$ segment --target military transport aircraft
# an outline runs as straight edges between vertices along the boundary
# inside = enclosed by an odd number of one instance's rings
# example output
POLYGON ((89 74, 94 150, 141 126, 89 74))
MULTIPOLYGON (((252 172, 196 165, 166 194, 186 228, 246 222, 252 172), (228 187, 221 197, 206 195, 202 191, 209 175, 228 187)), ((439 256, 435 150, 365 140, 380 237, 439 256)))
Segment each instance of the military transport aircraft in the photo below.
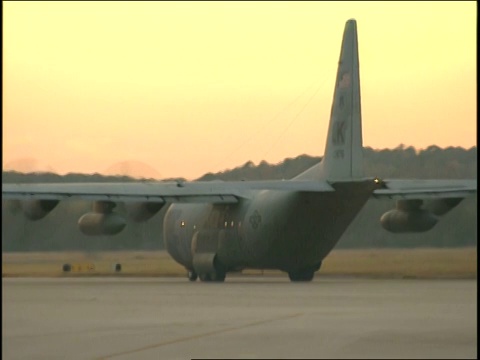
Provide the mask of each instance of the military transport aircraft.
POLYGON ((147 221, 164 206, 168 206, 164 219, 164 239, 166 248, 171 256, 187 269, 189 280, 224 281, 226 273, 246 268, 277 269, 287 272, 291 281, 310 281, 346 229, 370 197, 396 199, 396 207, 382 215, 380 222, 385 229, 394 232, 423 232, 431 229, 440 217, 457 205, 463 198, 476 192, 476 180, 386 180, 364 177, 363 167, 359 67, 356 20, 350 19, 345 25, 324 156, 321 162, 290 180, 268 181, 115 183, 36 184, 2 184, 2 198, 20 200, 25 216, 34 221, 44 217, 64 198, 93 200, 93 211, 82 216, 78 222, 81 231, 88 235, 113 235, 125 228, 126 220, 113 211, 117 202, 125 202, 130 217, 136 221, 147 221))

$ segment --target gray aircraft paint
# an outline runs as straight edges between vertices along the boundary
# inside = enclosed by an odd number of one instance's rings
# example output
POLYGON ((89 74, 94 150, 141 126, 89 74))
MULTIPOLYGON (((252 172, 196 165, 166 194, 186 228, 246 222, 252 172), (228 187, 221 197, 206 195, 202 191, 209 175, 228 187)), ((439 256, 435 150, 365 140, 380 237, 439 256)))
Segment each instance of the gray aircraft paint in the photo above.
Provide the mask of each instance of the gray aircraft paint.
POLYGON ((326 145, 322 162, 296 177, 295 179, 326 179, 331 180, 360 179, 364 177, 363 164, 360 88, 357 29, 355 20, 349 20, 346 24, 343 37, 335 85, 326 145))

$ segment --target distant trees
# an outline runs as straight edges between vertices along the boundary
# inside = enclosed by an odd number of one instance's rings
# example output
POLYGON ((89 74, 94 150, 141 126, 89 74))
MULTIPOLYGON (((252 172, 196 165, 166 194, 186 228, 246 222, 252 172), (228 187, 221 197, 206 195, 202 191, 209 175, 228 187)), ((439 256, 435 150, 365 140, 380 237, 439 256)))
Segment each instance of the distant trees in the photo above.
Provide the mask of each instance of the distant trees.
MULTIPOLYGON (((80 216, 91 209, 91 203, 84 201, 63 201, 44 219, 34 222, 26 220, 17 203, 2 201, 2 251, 109 250, 146 249, 163 249, 162 220, 165 208, 145 223, 136 223, 129 221, 124 231, 115 236, 89 237, 82 234, 76 224, 80 216)), ((379 218, 385 212, 394 207, 394 201, 369 200, 358 216, 347 230, 338 244, 339 248, 398 247, 442 247, 471 246, 477 244, 477 197, 471 197, 466 199, 449 213, 443 217, 433 230, 425 233, 413 234, 391 234, 381 228, 379 218)), ((477 148, 464 149, 459 147, 450 147, 443 149, 436 146, 431 146, 424 150, 418 151, 413 148, 401 145, 394 149, 376 150, 368 147, 364 149, 364 163, 366 176, 378 176, 382 178, 422 178, 454 179, 458 178, 477 179, 477 148)), ((279 164, 270 164, 264 161, 257 165, 250 161, 239 167, 216 174, 209 173, 198 179, 203 181, 216 180, 232 181, 237 180, 290 179, 320 161, 320 157, 302 156, 286 159, 279 164)), ((61 182, 132 182, 140 180, 127 177, 75 174, 61 176, 53 173, 23 174, 15 172, 2 172, 2 183, 61 182)), ((122 203, 115 210, 122 214, 127 213, 122 203)))

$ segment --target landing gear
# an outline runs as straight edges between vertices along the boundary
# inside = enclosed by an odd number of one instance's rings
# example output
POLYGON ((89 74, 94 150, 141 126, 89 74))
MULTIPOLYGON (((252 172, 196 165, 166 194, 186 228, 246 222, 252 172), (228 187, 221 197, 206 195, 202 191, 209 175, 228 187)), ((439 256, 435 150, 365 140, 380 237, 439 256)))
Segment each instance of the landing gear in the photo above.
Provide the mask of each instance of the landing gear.
POLYGON ((204 254, 198 254, 196 258, 194 258, 194 267, 197 260, 196 271, 197 271, 201 281, 208 282, 224 282, 226 275, 226 268, 218 259, 215 254, 207 254, 206 253, 207 257, 202 259, 200 256, 204 254), (205 261, 202 264, 201 260, 205 261))
POLYGON ((299 281, 305 282, 310 281, 313 279, 314 275, 314 271, 308 270, 300 270, 302 271, 298 271, 288 272, 289 277, 292 282, 301 282, 299 281))
POLYGON ((225 280, 226 274, 225 272, 216 270, 218 271, 209 273, 199 274, 200 280, 206 282, 222 282, 225 280))
POLYGON ((216 271, 215 273, 211 275, 212 281, 219 282, 224 282, 226 277, 226 273, 222 271, 216 271))
POLYGON ((292 282, 306 282, 311 281, 314 277, 314 273, 319 270, 321 266, 321 261, 320 263, 313 267, 294 271, 288 272, 289 277, 292 282))
POLYGON ((192 282, 196 281, 199 277, 201 281, 208 282, 222 282, 225 280, 226 274, 225 272, 217 271, 213 273, 202 273, 198 274, 194 271, 189 270, 188 273, 188 279, 192 282))
POLYGON ((189 270, 188 273, 188 279, 193 282, 197 280, 198 276, 196 272, 192 270, 189 270))
POLYGON ((200 280, 204 282, 209 281, 210 281, 210 274, 206 273, 201 274, 199 276, 200 280))

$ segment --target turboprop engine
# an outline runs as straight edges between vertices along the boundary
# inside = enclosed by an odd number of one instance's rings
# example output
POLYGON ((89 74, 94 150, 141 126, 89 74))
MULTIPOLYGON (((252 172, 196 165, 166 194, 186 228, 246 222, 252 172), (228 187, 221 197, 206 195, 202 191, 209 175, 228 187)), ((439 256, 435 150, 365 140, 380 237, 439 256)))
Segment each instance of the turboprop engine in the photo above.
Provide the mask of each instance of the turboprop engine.
POLYGON ((126 221, 123 217, 116 213, 111 212, 116 206, 115 202, 105 201, 96 201, 93 205, 93 212, 84 214, 78 221, 78 225, 81 231, 86 235, 92 236, 107 235, 115 235, 122 231, 126 225, 126 221))
POLYGON ((124 204, 127 210, 128 216, 133 220, 137 222, 141 222, 146 221, 152 217, 163 207, 164 203, 154 202, 130 202, 124 204))
POLYGON ((433 228, 438 221, 437 217, 431 212, 421 208, 423 201, 421 200, 398 200, 396 204, 396 208, 385 213, 381 216, 380 221, 382 225, 386 230, 394 233, 413 232, 424 232, 433 228))
POLYGON ((43 218, 56 207, 59 202, 58 200, 23 200, 20 202, 20 206, 25 216, 30 220, 39 220, 43 218))

